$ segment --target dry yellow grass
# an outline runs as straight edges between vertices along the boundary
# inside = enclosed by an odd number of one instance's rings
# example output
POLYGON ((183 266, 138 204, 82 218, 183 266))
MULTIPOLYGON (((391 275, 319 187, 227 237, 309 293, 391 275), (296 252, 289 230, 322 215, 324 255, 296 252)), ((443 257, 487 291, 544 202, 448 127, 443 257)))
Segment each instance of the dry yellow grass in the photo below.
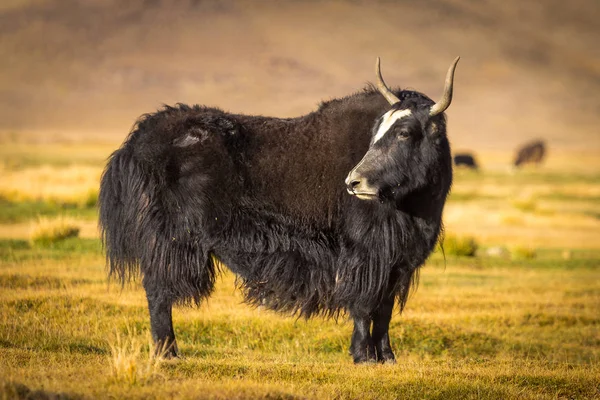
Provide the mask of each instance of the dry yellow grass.
POLYGON ((69 253, 66 259, 44 259, 40 262, 0 260, 0 376, 5 380, 52 393, 64 392, 86 397, 151 398, 399 398, 594 398, 598 384, 597 311, 599 300, 595 268, 561 268, 561 260, 544 266, 523 260, 523 266, 482 267, 453 264, 425 266, 419 290, 411 297, 403 316, 394 315, 390 332, 399 363, 392 366, 353 366, 347 352, 352 324, 316 319, 307 322, 242 305, 240 293, 235 290, 231 273, 218 280, 214 296, 199 308, 175 308, 175 325, 183 358, 173 363, 152 358, 148 343, 148 319, 145 297, 139 283, 121 289, 116 285, 107 289, 102 257, 83 258, 69 253))
MULTIPOLYGON (((63 250, 38 247, 18 250, 11 241, 0 241, 0 338, 0 397, 14 397, 19 390, 92 397, 257 398, 559 398, 563 397, 594 398, 598 382, 597 311, 599 304, 596 260, 575 249, 600 247, 597 164, 570 169, 564 165, 514 173, 486 168, 481 173, 457 172, 453 191, 458 196, 450 199, 445 211, 447 235, 472 235, 481 246, 503 245, 513 257, 480 257, 444 260, 437 253, 423 269, 419 290, 412 296, 402 317, 394 316, 390 332, 399 363, 395 366, 354 366, 346 353, 352 326, 348 321, 297 320, 243 305, 240 293, 234 290, 234 277, 228 273, 218 280, 214 296, 199 308, 175 308, 174 321, 183 358, 173 363, 154 358, 149 341, 147 305, 141 284, 106 286, 104 259, 98 249, 88 253, 86 242, 99 248, 98 241, 77 239, 63 250)), ((97 188, 102 163, 93 166, 33 167, 5 170, 11 178, 14 199, 72 202, 83 197, 88 188, 97 188), (46 189, 38 190, 33 183, 46 181, 46 189)), ((0 238, 29 238, 29 223, 0 225, 0 238)), ((96 220, 75 221, 84 237, 97 237, 96 220)), ((3 181, 0 188, 10 187, 3 181)))
POLYGON ((141 384, 148 382, 160 375, 160 367, 162 358, 154 352, 152 341, 149 334, 145 334, 146 338, 138 333, 135 328, 128 328, 126 334, 122 334, 117 331, 114 338, 109 345, 111 350, 109 359, 110 367, 110 375, 116 382, 123 382, 131 385, 140 383, 141 384))
POLYGON ((456 234, 474 236, 485 246, 496 245, 518 245, 522 244, 534 247, 546 247, 580 249, 585 248, 600 248, 600 222, 597 217, 558 212, 553 215, 536 215, 513 210, 500 206, 472 203, 450 203, 445 207, 444 219, 446 231, 456 234))
POLYGON ((45 166, 28 168, 21 170, 0 170, 2 177, 0 184, 0 197, 11 202, 38 201, 84 206, 95 200, 98 192, 99 180, 102 168, 82 165, 63 167, 45 166))
POLYGON ((510 170, 511 154, 506 152, 483 152, 479 158, 482 168, 480 172, 457 170, 450 198, 443 213, 447 232, 475 236, 484 246, 495 245, 524 246, 529 247, 600 248, 600 157, 592 153, 583 153, 552 151, 543 166, 518 170, 510 170))

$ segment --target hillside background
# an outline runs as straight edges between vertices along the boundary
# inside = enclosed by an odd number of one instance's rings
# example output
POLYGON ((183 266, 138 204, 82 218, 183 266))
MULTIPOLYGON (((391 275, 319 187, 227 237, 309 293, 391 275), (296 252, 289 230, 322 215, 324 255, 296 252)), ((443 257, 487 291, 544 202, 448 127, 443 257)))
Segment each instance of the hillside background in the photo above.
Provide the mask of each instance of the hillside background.
POLYGON ((43 0, 3 0, 0 4, 0 129, 5 139, 28 142, 73 141, 121 142, 139 115, 176 102, 208 104, 233 112, 287 117, 300 115, 315 109, 320 101, 356 92, 374 78, 374 58, 381 56, 384 77, 390 85, 417 89, 436 99, 441 94, 445 73, 451 61, 459 54, 462 58, 457 71, 454 103, 448 111, 450 134, 454 149, 510 150, 521 142, 537 137, 546 138, 553 149, 600 151, 600 23, 600 4, 597 0, 493 1, 450 0, 398 1, 279 1, 43 0))

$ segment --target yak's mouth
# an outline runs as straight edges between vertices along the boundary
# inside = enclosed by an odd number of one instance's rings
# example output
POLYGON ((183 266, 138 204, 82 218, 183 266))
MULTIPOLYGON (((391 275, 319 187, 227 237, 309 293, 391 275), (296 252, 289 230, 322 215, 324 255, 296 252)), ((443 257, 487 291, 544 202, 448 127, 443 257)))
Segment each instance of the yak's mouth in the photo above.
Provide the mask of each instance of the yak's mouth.
POLYGON ((362 200, 375 200, 379 198, 378 194, 374 192, 369 192, 363 191, 359 192, 357 191, 353 191, 347 188, 347 192, 352 195, 362 200))

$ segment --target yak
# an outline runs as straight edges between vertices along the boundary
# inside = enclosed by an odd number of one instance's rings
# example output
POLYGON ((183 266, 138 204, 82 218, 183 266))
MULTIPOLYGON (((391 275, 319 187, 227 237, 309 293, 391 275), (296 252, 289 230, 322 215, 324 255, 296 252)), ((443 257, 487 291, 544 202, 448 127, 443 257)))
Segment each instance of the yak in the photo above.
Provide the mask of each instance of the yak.
POLYGON ((531 164, 540 165, 544 159, 546 151, 546 146, 543 140, 534 140, 524 144, 518 148, 516 154, 513 164, 517 168, 529 163, 531 164))
POLYGON ((462 153, 458 153, 454 155, 453 159, 454 161, 454 165, 458 167, 462 166, 470 169, 477 170, 479 167, 475 157, 473 154, 466 152, 462 153))
POLYGON ((354 362, 395 362, 388 331, 394 305, 403 310, 412 285, 414 289, 419 269, 436 245, 442 228, 442 212, 452 181, 452 162, 444 112, 451 104, 456 59, 448 69, 442 98, 436 103, 422 93, 410 90, 391 90, 383 81, 378 57, 376 64, 377 83, 346 97, 322 102, 316 111, 297 118, 276 118, 227 113, 218 108, 177 104, 140 117, 120 148, 111 155, 101 178, 99 198, 99 222, 110 276, 123 282, 141 277, 148 303, 151 333, 157 349, 164 349, 163 357, 174 357, 179 354, 172 322, 172 305, 196 305, 211 295, 217 276, 224 266, 232 271, 247 303, 296 316, 351 317, 354 323, 350 349, 354 362))

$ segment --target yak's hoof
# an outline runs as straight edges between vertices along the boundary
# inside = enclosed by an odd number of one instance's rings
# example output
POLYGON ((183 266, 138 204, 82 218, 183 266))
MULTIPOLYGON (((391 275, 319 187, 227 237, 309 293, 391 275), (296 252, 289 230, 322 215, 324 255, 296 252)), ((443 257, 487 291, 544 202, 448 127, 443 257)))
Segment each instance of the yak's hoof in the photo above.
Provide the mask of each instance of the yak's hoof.
POLYGON ((394 354, 390 351, 389 352, 385 352, 379 353, 378 351, 377 358, 379 363, 388 364, 396 364, 396 362, 394 354))
POLYGON ((155 357, 166 360, 176 359, 179 358, 178 352, 178 348, 176 342, 171 342, 169 345, 165 344, 161 344, 160 342, 155 345, 155 357))
POLYGON ((376 364, 377 361, 373 358, 364 357, 360 357, 358 358, 354 358, 353 360, 355 364, 376 364))
POLYGON ((159 357, 166 360, 172 360, 179 359, 180 357, 178 353, 173 351, 169 351, 161 354, 156 355, 159 357))
POLYGON ((184 358, 178 354, 174 354, 176 355, 172 355, 164 356, 160 359, 161 363, 170 364, 168 365, 176 364, 183 360, 184 358))
POLYGON ((353 354, 353 360, 355 364, 372 363, 376 363, 377 361, 375 354, 372 352, 360 352, 362 353, 357 355, 353 354))

